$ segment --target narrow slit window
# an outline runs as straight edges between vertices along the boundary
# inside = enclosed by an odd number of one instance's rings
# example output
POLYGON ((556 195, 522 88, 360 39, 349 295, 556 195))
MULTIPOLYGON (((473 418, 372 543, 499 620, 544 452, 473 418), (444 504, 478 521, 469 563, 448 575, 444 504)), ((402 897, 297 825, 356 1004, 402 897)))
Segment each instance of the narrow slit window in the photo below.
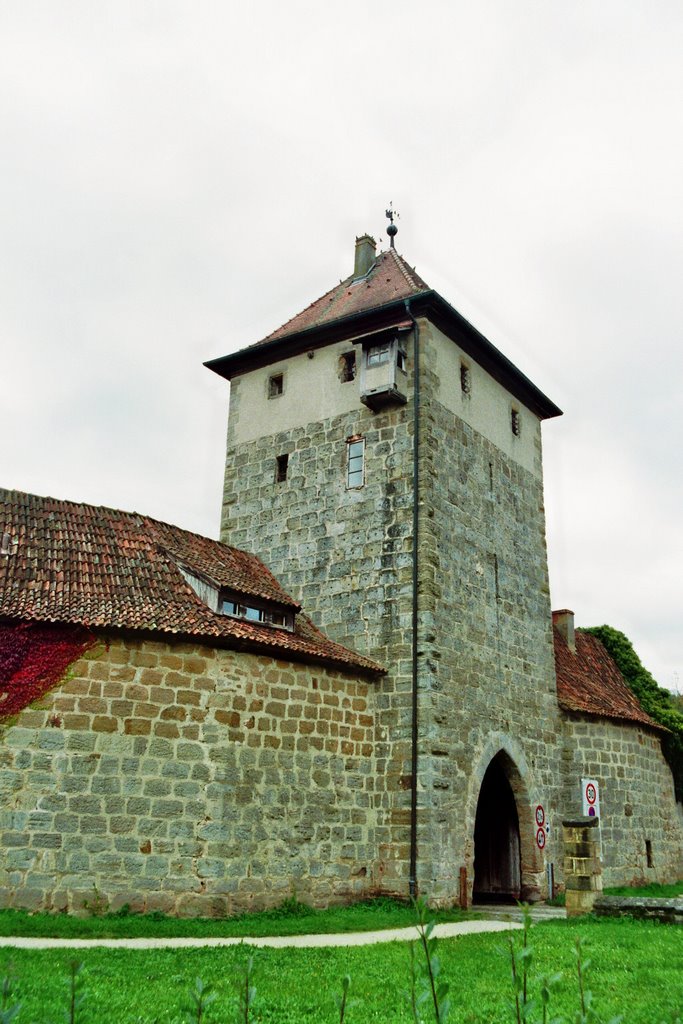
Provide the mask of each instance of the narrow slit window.
POLYGON ((521 424, 520 415, 519 411, 513 408, 511 411, 511 428, 513 435, 519 437, 521 430, 521 424))
POLYGON ((340 359, 339 376, 342 383, 353 381, 356 376, 356 354, 354 350, 343 354, 340 359))
POLYGON ((461 391, 463 395, 470 395, 472 386, 471 379, 471 371, 469 366, 461 362, 460 369, 460 381, 461 391))
POLYGON ((364 484, 364 450, 365 442, 363 438, 359 439, 355 438, 347 442, 347 488, 361 488, 364 484))
POLYGON ((645 843, 646 849, 646 861, 648 869, 654 867, 652 844, 651 840, 646 839, 645 843))
POLYGON ((276 467, 275 482, 280 483, 286 481, 288 470, 288 461, 289 457, 287 453, 276 457, 276 467))
POLYGON ((284 391, 284 373, 277 373, 279 374, 274 374, 269 377, 268 386, 268 398, 275 398, 281 396, 284 391))

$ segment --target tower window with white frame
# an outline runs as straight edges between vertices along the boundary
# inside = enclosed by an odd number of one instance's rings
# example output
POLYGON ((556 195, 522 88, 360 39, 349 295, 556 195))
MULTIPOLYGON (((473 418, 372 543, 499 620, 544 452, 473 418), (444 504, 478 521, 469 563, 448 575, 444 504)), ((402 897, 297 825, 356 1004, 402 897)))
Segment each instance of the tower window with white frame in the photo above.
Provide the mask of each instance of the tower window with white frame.
POLYGON ((352 489, 363 487, 365 480, 365 439, 360 437, 352 437, 347 440, 347 488, 352 489))

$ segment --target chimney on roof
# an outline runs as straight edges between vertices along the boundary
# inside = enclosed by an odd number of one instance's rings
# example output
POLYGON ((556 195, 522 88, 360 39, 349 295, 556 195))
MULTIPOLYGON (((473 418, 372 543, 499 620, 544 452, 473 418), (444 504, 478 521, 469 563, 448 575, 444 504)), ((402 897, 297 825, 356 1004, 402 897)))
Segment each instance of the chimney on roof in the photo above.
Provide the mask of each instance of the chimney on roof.
POLYGON ((356 238, 355 245, 354 279, 363 277, 367 274, 374 262, 376 257, 376 242, 368 233, 356 238))
POLYGON ((552 617, 553 625, 558 629, 571 651, 575 653, 576 649, 574 618, 574 612, 567 609, 557 610, 552 612, 552 617))

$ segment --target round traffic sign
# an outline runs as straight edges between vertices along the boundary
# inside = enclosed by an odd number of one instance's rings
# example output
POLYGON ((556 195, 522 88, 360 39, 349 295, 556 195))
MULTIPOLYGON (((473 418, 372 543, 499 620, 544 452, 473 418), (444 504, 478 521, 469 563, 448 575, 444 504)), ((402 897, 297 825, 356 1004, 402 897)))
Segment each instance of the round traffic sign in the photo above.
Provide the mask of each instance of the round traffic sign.
POLYGON ((540 827, 544 825, 545 821, 545 812, 543 806, 539 804, 536 808, 535 813, 535 818, 537 826, 540 827))
POLYGON ((586 798, 587 802, 591 805, 595 804, 597 797, 597 793, 595 785, 592 783, 588 783, 586 786, 586 798))
POLYGON ((541 826, 537 831, 536 837, 536 841, 538 846, 541 851, 544 847, 546 842, 546 834, 544 829, 541 826))

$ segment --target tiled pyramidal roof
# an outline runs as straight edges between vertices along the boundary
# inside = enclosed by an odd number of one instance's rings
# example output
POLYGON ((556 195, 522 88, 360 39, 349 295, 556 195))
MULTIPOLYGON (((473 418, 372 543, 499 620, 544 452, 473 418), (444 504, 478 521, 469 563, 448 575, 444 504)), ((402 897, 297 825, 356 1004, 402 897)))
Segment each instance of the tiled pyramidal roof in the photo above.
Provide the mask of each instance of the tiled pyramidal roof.
POLYGON ((186 581, 179 566, 220 589, 228 589, 241 595, 271 602, 296 612, 300 607, 282 588, 264 564, 253 555, 143 515, 0 489, 0 617, 6 619, 74 624, 172 635, 289 656, 297 660, 322 661, 372 674, 383 671, 377 664, 327 639, 303 614, 296 615, 295 632, 233 618, 210 610, 186 581))
POLYGON ((272 333, 251 347, 265 344, 311 328, 323 326, 352 315, 370 311, 389 303, 432 291, 429 287, 393 248, 379 253, 372 267, 365 276, 357 279, 351 276, 340 283, 272 333))
POLYGON ((564 710, 577 712, 624 721, 636 722, 657 730, 667 732, 664 728, 650 718, 640 705, 636 697, 628 687, 614 661, 597 637, 577 629, 575 633, 576 652, 571 650, 559 629, 553 627, 558 703, 564 710))

